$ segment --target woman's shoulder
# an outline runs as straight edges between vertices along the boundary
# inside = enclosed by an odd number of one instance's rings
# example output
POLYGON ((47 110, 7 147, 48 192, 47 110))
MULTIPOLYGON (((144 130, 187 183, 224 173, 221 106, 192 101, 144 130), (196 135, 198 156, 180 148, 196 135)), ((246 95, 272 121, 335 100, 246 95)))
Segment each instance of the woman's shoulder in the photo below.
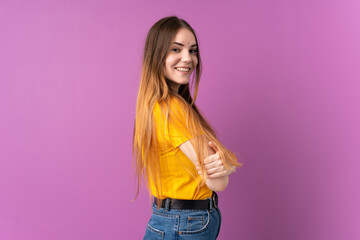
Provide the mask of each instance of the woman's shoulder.
POLYGON ((154 105, 153 112, 155 118, 162 118, 166 119, 168 117, 173 120, 178 119, 186 119, 187 113, 187 108, 188 108, 187 104, 184 100, 177 96, 170 96, 166 102, 166 100, 160 101, 156 101, 154 105))
POLYGON ((165 107, 169 107, 171 110, 176 109, 183 109, 183 110, 188 106, 186 106, 187 104, 184 99, 181 99, 181 96, 169 96, 168 100, 159 100, 155 101, 154 108, 155 109, 157 110, 167 108, 165 107))
POLYGON ((172 96, 170 99, 170 104, 172 109, 180 110, 184 111, 185 110, 189 107, 185 100, 180 96, 172 96))

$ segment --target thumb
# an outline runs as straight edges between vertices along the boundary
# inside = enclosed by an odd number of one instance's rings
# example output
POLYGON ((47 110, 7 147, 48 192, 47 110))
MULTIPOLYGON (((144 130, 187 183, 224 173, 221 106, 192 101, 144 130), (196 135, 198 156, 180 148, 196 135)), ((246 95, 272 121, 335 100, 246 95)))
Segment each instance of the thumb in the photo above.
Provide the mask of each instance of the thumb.
POLYGON ((210 147, 214 150, 214 151, 216 154, 219 150, 218 146, 214 143, 215 142, 210 141, 208 143, 210 147))

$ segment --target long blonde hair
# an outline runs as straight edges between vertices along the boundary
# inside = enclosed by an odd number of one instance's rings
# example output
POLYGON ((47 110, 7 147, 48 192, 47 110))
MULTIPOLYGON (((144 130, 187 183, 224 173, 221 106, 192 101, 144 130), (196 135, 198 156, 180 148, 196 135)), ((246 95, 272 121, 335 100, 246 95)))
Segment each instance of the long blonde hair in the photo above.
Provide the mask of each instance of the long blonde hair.
MULTIPOLYGON (((157 194, 157 198, 162 199, 159 159, 157 138, 153 113, 153 109, 156 102, 160 103, 161 108, 165 111, 167 118, 171 115, 169 106, 171 97, 179 98, 181 106, 184 110, 189 131, 192 136, 201 136, 201 133, 217 145, 219 149, 219 153, 225 167, 229 169, 233 166, 241 166, 235 155, 221 144, 212 128, 202 115, 195 104, 202 70, 198 41, 195 33, 191 26, 185 21, 175 16, 171 16, 159 20, 150 29, 146 38, 143 58, 142 71, 136 107, 136 115, 134 127, 133 144, 133 166, 136 172, 137 184, 137 190, 135 198, 138 196, 140 184, 143 180, 149 190, 149 183, 153 181, 157 194), (164 75, 165 60, 170 52, 170 44, 180 28, 185 28, 189 30, 194 34, 197 45, 197 54, 198 62, 190 83, 195 84, 193 98, 190 93, 190 88, 189 84, 181 85, 177 94, 169 87, 168 82, 164 75)), ((206 144, 203 137, 195 137, 190 140, 197 154, 197 158, 201 169, 204 174, 200 185, 204 184, 206 180, 205 169, 203 160, 205 156, 206 144)))

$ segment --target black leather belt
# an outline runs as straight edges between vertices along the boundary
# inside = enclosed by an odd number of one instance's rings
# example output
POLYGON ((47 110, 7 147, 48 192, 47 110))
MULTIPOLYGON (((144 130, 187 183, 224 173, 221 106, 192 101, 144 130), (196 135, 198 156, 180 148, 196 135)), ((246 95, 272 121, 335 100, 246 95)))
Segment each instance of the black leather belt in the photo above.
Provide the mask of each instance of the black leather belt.
MULTIPOLYGON (((209 210, 211 206, 211 201, 212 203, 212 207, 218 208, 218 197, 217 195, 214 191, 211 199, 199 200, 187 200, 173 199, 169 198, 167 199, 163 199, 161 204, 160 207, 162 208, 166 208, 167 200, 169 203, 167 204, 169 204, 168 208, 171 209, 178 209, 176 210, 183 209, 198 209, 202 210, 205 209, 209 210)), ((159 200, 155 197, 154 198, 154 199, 156 206, 159 200)))

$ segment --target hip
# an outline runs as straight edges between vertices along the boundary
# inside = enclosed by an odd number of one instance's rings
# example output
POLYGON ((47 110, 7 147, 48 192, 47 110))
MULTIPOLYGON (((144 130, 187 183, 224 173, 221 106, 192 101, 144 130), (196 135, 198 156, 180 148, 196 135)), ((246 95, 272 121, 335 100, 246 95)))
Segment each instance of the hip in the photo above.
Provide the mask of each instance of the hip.
POLYGON ((201 240, 216 239, 219 233, 221 224, 221 213, 219 207, 212 207, 209 209, 200 210, 194 209, 171 209, 167 210, 163 207, 158 209, 155 203, 153 203, 151 217, 147 225, 145 233, 144 240, 153 239, 165 240, 178 239, 180 240, 193 239, 201 240))

